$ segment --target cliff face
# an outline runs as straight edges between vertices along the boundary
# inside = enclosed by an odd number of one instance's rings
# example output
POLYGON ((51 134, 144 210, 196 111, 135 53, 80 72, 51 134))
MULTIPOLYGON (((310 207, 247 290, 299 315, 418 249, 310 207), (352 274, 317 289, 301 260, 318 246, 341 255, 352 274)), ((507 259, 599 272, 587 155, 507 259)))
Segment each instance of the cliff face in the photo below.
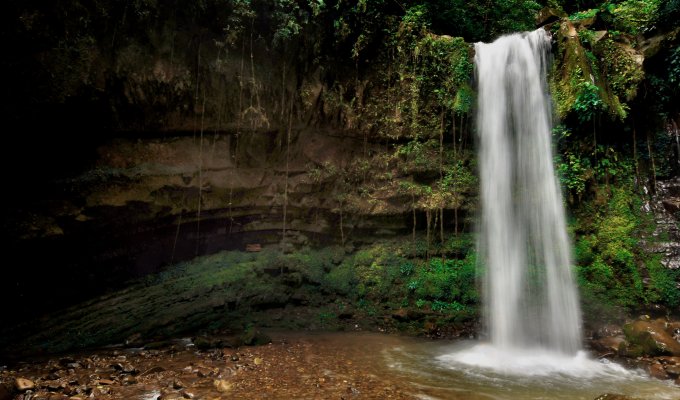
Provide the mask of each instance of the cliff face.
POLYGON ((348 179, 336 172, 384 148, 351 125, 343 101, 343 65, 325 74, 318 65, 312 68, 295 54, 275 49, 257 20, 249 17, 252 27, 238 27, 237 35, 226 28, 224 15, 234 15, 235 10, 217 12, 215 21, 203 21, 211 11, 148 18, 149 26, 133 26, 145 17, 113 6, 107 11, 121 18, 115 23, 92 9, 61 9, 58 5, 13 5, 16 19, 4 34, 13 40, 14 52, 3 62, 3 74, 14 78, 8 89, 4 117, 13 132, 8 140, 11 153, 2 162, 16 195, 8 198, 4 222, 4 239, 24 267, 9 270, 0 289, 6 299, 21 298, 30 305, 31 293, 40 292, 56 301, 81 298, 180 260, 225 249, 245 249, 247 244, 280 246, 285 228, 287 249, 308 245, 368 240, 376 236, 411 232, 411 200, 394 190, 385 190, 370 199, 347 198, 348 179), (72 12, 80 10, 80 25, 72 12), (92 26, 107 21, 108 26, 92 26))
MULTIPOLYGON (((58 302, 85 297, 180 260, 225 249, 245 249, 248 243, 292 249, 323 244, 360 244, 376 237, 425 233, 428 246, 449 232, 470 231, 476 204, 472 75, 471 48, 462 38, 431 34, 422 12, 385 6, 379 21, 369 7, 359 19, 358 11, 318 10, 255 1, 131 2, 9 2, 0 33, 11 48, 0 64, 7 81, 2 117, 9 131, 2 171, 7 171, 3 239, 23 267, 9 269, 0 286, 5 299, 23 298, 31 309, 32 293, 42 293, 58 302)), ((640 70, 656 71, 677 44, 677 31, 652 37, 633 49, 630 35, 612 35, 594 21, 571 22, 562 15, 551 18, 557 49, 552 83, 557 112, 564 120, 562 151, 565 159, 563 177, 572 199, 597 197, 597 181, 623 182, 616 144, 623 135, 632 136, 624 118, 635 116, 638 132, 644 132, 646 108, 639 92, 652 93, 640 70)), ((655 166, 650 145, 649 156, 637 156, 642 174, 655 166)), ((677 116, 677 106, 667 114, 677 116)))

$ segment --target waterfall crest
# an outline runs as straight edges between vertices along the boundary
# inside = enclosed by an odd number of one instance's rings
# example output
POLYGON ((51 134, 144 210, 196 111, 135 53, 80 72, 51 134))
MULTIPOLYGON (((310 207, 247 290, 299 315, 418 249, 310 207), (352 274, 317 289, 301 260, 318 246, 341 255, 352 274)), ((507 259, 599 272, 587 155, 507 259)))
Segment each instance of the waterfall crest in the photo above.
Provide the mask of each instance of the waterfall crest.
POLYGON ((551 138, 551 105, 546 82, 550 44, 549 34, 542 29, 531 32, 503 36, 491 44, 477 43, 475 59, 478 94, 477 124, 481 186, 480 254, 485 274, 484 289, 486 322, 492 344, 502 350, 541 348, 566 354, 575 354, 581 347, 581 318, 577 294, 571 270, 571 247, 567 233, 561 191, 554 171, 551 138))

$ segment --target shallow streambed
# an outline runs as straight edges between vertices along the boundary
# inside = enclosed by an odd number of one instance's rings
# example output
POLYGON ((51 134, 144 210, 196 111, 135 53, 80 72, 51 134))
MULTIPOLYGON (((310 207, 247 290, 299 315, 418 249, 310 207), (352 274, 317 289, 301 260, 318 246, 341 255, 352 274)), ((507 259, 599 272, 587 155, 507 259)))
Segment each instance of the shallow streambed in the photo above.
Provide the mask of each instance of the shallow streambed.
MULTIPOLYGON (((33 362, 22 363, 0 372, 0 382, 13 386, 17 377, 29 379, 35 384, 32 399, 86 398, 109 399, 169 399, 191 398, 210 399, 342 399, 364 398, 372 399, 592 399, 604 393, 613 393, 648 399, 680 399, 680 388, 669 383, 650 379, 641 374, 581 357, 568 362, 545 363, 539 367, 522 367, 524 358, 510 356, 513 362, 506 371, 468 364, 469 357, 473 357, 476 365, 487 356, 488 350, 474 342, 436 341, 364 332, 328 333, 286 333, 271 333, 274 342, 265 346, 217 349, 198 351, 187 339, 161 349, 106 349, 33 362)), ((541 355, 534 355, 534 362, 543 360, 541 355)))

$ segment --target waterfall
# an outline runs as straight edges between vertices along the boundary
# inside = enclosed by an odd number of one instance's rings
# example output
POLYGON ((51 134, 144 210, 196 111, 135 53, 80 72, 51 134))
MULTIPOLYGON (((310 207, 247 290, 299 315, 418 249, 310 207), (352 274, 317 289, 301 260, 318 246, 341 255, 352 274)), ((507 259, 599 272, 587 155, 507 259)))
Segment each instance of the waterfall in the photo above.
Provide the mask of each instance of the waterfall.
POLYGON ((575 354, 581 347, 581 318, 577 294, 571 270, 570 242, 567 234, 560 187, 554 170, 551 140, 551 104, 546 82, 546 75, 550 53, 550 35, 541 28, 533 32, 504 36, 489 44, 477 43, 475 59, 478 88, 477 128, 479 143, 479 162, 481 185, 481 211, 479 250, 485 274, 484 288, 486 321, 492 345, 500 350, 542 349, 565 354, 575 354))

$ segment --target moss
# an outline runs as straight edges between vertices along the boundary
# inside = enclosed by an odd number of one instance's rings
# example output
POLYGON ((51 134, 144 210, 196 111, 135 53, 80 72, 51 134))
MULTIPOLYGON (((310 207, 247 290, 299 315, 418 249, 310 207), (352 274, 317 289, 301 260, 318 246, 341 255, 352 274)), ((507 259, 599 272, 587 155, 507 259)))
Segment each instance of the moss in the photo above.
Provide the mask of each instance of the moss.
POLYGON ((613 94, 617 97, 626 101, 630 101, 634 99, 637 93, 638 86, 644 78, 644 72, 640 65, 636 62, 632 48, 619 43, 614 42, 610 37, 597 43, 594 50, 601 61, 602 69, 606 76, 611 88, 613 94))
POLYGON ((611 37, 596 41, 595 32, 582 27, 578 29, 568 21, 563 21, 556 35, 560 44, 550 77, 550 87, 558 117, 564 119, 573 112, 581 122, 594 120, 596 115, 607 114, 613 119, 625 120, 628 113, 628 103, 637 96, 637 87, 644 78, 644 73, 634 50, 630 47, 614 41, 611 37))

